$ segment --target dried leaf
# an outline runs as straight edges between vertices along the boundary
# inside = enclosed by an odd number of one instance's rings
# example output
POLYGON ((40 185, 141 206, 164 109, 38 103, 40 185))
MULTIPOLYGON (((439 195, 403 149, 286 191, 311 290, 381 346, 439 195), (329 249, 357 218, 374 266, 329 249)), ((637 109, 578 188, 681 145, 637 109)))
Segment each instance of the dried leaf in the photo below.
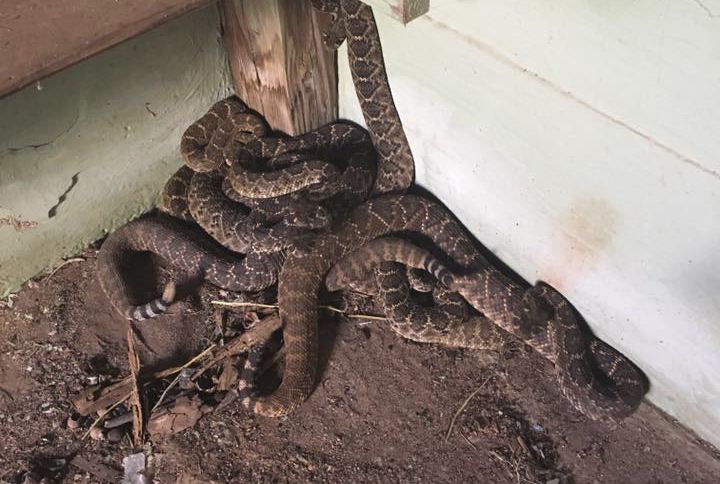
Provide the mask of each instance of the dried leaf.
POLYGON ((179 398, 167 406, 161 407, 151 416, 147 426, 147 430, 151 436, 167 436, 181 431, 193 426, 203 415, 211 411, 212 407, 203 403, 198 395, 194 395, 190 397, 184 396, 179 398))

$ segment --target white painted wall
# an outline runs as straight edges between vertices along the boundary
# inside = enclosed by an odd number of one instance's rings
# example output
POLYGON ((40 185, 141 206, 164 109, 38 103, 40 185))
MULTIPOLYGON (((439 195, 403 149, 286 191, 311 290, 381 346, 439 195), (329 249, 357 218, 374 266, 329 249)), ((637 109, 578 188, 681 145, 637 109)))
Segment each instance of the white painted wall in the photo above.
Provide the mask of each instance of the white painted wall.
MULTIPOLYGON (((435 193, 485 245, 529 281, 544 279, 565 292, 597 334, 632 358, 648 375, 653 386, 648 398, 716 445, 720 443, 720 250, 720 0, 637 0, 630 2, 591 0, 433 0, 429 14, 404 26, 385 15, 377 14, 392 89, 415 155, 418 183, 435 193)), ((343 53, 340 57, 341 117, 362 120, 343 53)))

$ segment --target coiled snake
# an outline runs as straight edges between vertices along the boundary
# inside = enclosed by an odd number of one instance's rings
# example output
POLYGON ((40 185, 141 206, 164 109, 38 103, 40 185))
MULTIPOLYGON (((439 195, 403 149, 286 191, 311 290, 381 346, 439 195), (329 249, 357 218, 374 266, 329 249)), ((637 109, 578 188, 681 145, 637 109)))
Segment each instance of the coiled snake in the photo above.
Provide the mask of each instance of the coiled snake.
MULTIPOLYGON (((237 393, 244 405, 259 414, 276 417, 288 414, 303 402, 314 388, 318 348, 317 321, 318 294, 325 277, 336 263, 341 263, 332 275, 336 287, 348 284, 343 278, 351 265, 364 265, 364 272, 397 332, 415 340, 470 347, 496 346, 511 334, 528 343, 556 365, 558 384, 565 395, 581 411, 592 418, 610 420, 625 417, 637 407, 644 391, 644 380, 638 370, 619 353, 581 330, 571 306, 555 289, 541 283, 529 288, 521 286, 501 273, 482 257, 460 226, 444 208, 424 198, 403 194, 412 182, 414 170, 412 155, 393 102, 383 64, 380 43, 371 8, 358 0, 313 0, 314 6, 335 16, 335 28, 328 38, 335 46, 346 38, 351 69, 357 93, 377 154, 377 177, 371 191, 375 197, 353 208, 344 219, 325 217, 314 202, 336 196, 340 172, 323 163, 293 163, 270 179, 253 175, 246 165, 234 163, 247 154, 264 150, 253 144, 263 136, 252 122, 248 132, 252 139, 244 139, 223 128, 223 119, 245 120, 244 109, 230 106, 225 116, 210 115, 184 145, 184 153, 198 154, 189 165, 197 172, 215 174, 205 177, 184 173, 191 182, 173 181, 178 187, 200 185, 197 191, 215 197, 230 184, 235 191, 234 199, 243 201, 285 198, 278 207, 297 203, 302 209, 286 210, 280 218, 279 234, 269 247, 280 248, 296 227, 319 229, 309 250, 290 250, 286 259, 284 252, 252 252, 259 239, 257 233, 234 248, 255 255, 258 266, 269 265, 266 281, 273 279, 280 264, 278 295, 286 354, 285 372, 280 386, 269 396, 258 397, 244 379, 237 393), (418 322, 415 307, 409 304, 404 270, 392 260, 432 270, 446 290, 459 292, 481 315, 467 318, 464 313, 444 322, 418 322), (379 236, 415 232, 432 241, 431 251, 419 253, 414 245, 388 238, 372 244, 379 236), (291 212, 305 214, 303 221, 281 222, 291 212), (267 254, 282 254, 268 263, 267 254)), ((254 229, 247 230, 236 209, 222 199, 213 206, 207 199, 201 206, 210 207, 206 230, 220 240, 228 227, 244 227, 234 231, 247 239, 254 229), (228 216, 228 222, 217 223, 219 217, 228 216)), ((237 274, 235 266, 224 267, 222 255, 202 249, 213 257, 213 264, 195 262, 213 283, 225 283, 209 277, 219 267, 227 274, 237 274)), ((115 280, 103 268, 103 258, 99 257, 101 280, 115 280)), ((140 310, 124 301, 124 313, 131 316, 140 310)), ((150 312, 161 310, 169 298, 160 298, 150 312)), ((256 365, 259 352, 255 350, 247 365, 256 365)), ((144 240, 144 245, 154 251, 162 249, 144 240)), ((199 251, 198 247, 184 246, 183 251, 199 251)), ((178 213, 188 213, 187 208, 180 203, 178 213)), ((167 249, 167 255, 172 258, 177 249, 167 249)), ((197 208, 192 215, 205 218, 197 208)), ((143 245, 135 240, 126 247, 143 245)), ((272 156, 280 155, 282 150, 272 150, 272 156)), ((115 241, 107 239, 111 250, 115 241)))

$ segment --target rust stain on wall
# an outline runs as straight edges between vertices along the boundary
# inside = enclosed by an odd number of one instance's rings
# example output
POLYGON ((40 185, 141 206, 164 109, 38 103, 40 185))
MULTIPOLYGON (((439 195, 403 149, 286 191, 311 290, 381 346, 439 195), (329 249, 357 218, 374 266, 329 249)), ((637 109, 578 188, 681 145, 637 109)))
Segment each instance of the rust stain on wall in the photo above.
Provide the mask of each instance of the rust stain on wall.
POLYGON ((620 213, 604 199, 596 197, 585 197, 576 200, 560 218, 558 230, 552 244, 558 255, 554 260, 554 264, 541 272, 548 281, 560 290, 565 286, 571 285, 573 280, 586 271, 591 268, 598 256, 607 250, 612 244, 615 237, 620 219, 620 213))

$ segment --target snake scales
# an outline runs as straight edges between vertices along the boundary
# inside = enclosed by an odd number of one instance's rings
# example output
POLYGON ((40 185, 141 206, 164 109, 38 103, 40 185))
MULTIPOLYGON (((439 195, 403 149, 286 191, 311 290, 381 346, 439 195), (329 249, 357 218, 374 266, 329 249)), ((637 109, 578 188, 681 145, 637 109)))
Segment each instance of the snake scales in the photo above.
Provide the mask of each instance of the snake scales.
MULTIPOLYGON (((571 307, 556 291, 543 283, 528 289, 519 286, 485 261, 449 213, 424 198, 386 195, 374 198, 352 211, 347 218, 317 240, 311 254, 291 254, 283 266, 279 280, 278 296, 288 358, 282 384, 271 396, 258 399, 244 388, 243 403, 263 415, 280 416, 290 412, 305 400, 313 388, 317 363, 317 297, 324 277, 334 264, 377 237, 398 232, 415 231, 431 239, 435 247, 458 266, 460 276, 453 278, 452 288, 458 291, 490 321, 528 343, 556 365, 559 386, 568 399, 586 415, 599 419, 619 419, 635 410, 643 393, 643 381, 634 366, 618 353, 595 339, 589 343, 581 331, 571 307)), ((353 77, 361 106, 375 143, 387 148, 403 147, 390 163, 380 155, 375 194, 406 190, 412 180, 412 157, 399 120, 390 96, 383 67, 379 40, 370 8, 356 0, 342 0, 338 2, 312 2, 337 15, 336 25, 344 26, 353 77), (394 145, 376 137, 386 125, 375 125, 374 113, 383 113, 383 118, 393 125, 394 145)), ((436 342, 477 346, 501 339, 497 330, 487 325, 484 319, 473 319, 433 338, 436 342)), ((403 314, 393 312, 393 297, 400 287, 399 270, 383 263, 377 272, 379 292, 392 321, 402 321, 403 314)), ((430 340, 432 325, 417 333, 430 340)), ((401 292, 395 299, 398 303, 408 300, 401 292)))
POLYGON ((260 290, 275 283, 288 246, 302 247, 316 230, 328 225, 333 214, 340 212, 366 198, 374 177, 372 145, 365 130, 348 123, 333 123, 296 137, 267 136, 260 117, 235 97, 217 103, 184 133, 181 148, 185 164, 166 184, 161 205, 162 210, 178 219, 199 225, 207 234, 200 233, 170 217, 159 220, 141 219, 131 222, 110 235, 99 252, 97 264, 100 283, 115 308, 128 319, 142 320, 165 311, 174 298, 173 283, 168 284, 161 298, 137 306, 131 302, 130 290, 120 272, 128 252, 150 251, 173 263, 194 279, 203 278, 225 289, 236 291, 260 290), (318 158, 339 158, 345 161, 343 168, 318 158), (239 194, 234 187, 253 185, 239 194), (257 172, 253 170, 264 167, 275 168, 270 171, 257 172), (223 267, 223 275, 214 267, 223 267))
MULTIPOLYGON (((397 332, 418 340, 473 347, 495 346, 510 333, 531 345, 556 365, 559 386, 568 399, 585 414, 596 419, 618 419, 634 411, 643 393, 643 383, 638 371, 613 349, 581 332, 571 306, 555 291, 543 283, 531 288, 522 287, 499 272, 483 259, 452 216, 436 204, 417 196, 387 194, 404 192, 412 182, 414 165, 411 153, 391 97, 384 70, 379 39, 370 7, 357 0, 313 1, 314 5, 336 17, 333 44, 346 38, 354 83, 378 157, 378 171, 372 192, 376 197, 354 208, 344 220, 322 220, 332 225, 318 234, 310 251, 290 251, 283 264, 284 252, 272 252, 282 264, 279 279, 278 295, 286 348, 286 368, 281 385, 270 396, 256 397, 249 386, 239 390, 244 405, 263 415, 280 416, 290 413, 307 398, 314 386, 317 363, 317 296, 326 273, 345 257, 357 259, 364 246, 379 237, 400 232, 417 232, 430 240, 440 259, 426 259, 424 267, 439 270, 444 261, 453 268, 439 272, 441 283, 459 293, 483 315, 468 318, 461 314, 444 325, 432 323, 418 324, 407 301, 407 287, 400 267, 380 256, 372 270, 375 290, 397 332)), ((223 129, 221 119, 234 119, 236 125, 246 121, 240 108, 227 116, 199 123, 197 138, 203 148, 188 165, 199 173, 213 173, 216 178, 197 193, 218 192, 217 188, 229 183, 236 192, 235 200, 276 199, 304 191, 304 200, 316 201, 313 194, 332 197, 337 191, 339 173, 322 164, 296 163, 265 186, 266 176, 253 177, 247 167, 233 162, 253 150, 254 139, 262 135, 252 123, 248 133, 252 140, 242 139, 236 144, 230 129, 223 129), (286 191, 275 191, 275 187, 294 183, 298 180, 309 180, 286 191), (214 139, 208 138, 209 131, 218 132, 214 139)), ((134 241, 128 247, 144 246, 173 258, 180 253, 201 251, 178 234, 178 242, 159 248, 156 241, 134 241)), ((204 248, 206 257, 189 264, 191 270, 201 265, 204 275, 213 282, 214 269, 224 262, 222 255, 204 248)), ((236 249, 256 256, 258 268, 269 261, 251 249, 252 242, 244 241, 236 249)), ((206 213, 227 213, 233 218, 231 206, 217 206, 206 213)), ((407 250, 401 249, 395 259, 412 264, 407 250)), ((191 140, 182 148, 187 157, 196 147, 191 140)), ((222 233, 234 223, 215 224, 214 229, 222 233)), ((230 238, 254 232, 245 227, 230 238)), ((274 279, 279 262, 267 272, 274 279)), ((242 277, 232 265, 225 272, 242 277)), ((155 305, 166 305, 169 297, 162 297, 155 305)), ((202 176, 190 175, 190 186, 202 176)), ((101 279, 113 279, 101 270, 101 279)), ((212 219, 205 230, 212 233, 212 219)), ((247 274, 257 274, 251 266, 247 274)), ((207 199, 200 206, 211 206, 207 199)))
POLYGON ((644 392, 644 379, 634 365, 615 349, 582 330, 570 305, 555 289, 543 282, 526 289, 503 274, 483 259, 449 214, 445 214, 448 220, 438 237, 449 238, 457 243, 455 249, 465 254, 472 254, 472 265, 450 270, 434 255, 404 240, 388 237, 375 239, 344 258, 330 270, 326 280, 329 290, 351 286, 359 280, 365 280, 364 291, 375 295, 397 334, 416 341, 479 349, 497 349, 507 342, 509 333, 529 344, 555 365, 559 388, 573 405, 587 415, 596 419, 615 420, 628 415, 635 410, 644 392), (440 314, 432 308, 425 309, 409 303, 409 287, 402 268, 397 262, 416 268, 423 268, 434 275, 447 289, 457 291, 474 307, 481 310, 482 314, 468 317, 457 301, 444 302, 444 313, 440 314), (447 306, 454 308, 455 318, 451 312, 447 306), (370 284, 366 283, 370 272, 370 284))

